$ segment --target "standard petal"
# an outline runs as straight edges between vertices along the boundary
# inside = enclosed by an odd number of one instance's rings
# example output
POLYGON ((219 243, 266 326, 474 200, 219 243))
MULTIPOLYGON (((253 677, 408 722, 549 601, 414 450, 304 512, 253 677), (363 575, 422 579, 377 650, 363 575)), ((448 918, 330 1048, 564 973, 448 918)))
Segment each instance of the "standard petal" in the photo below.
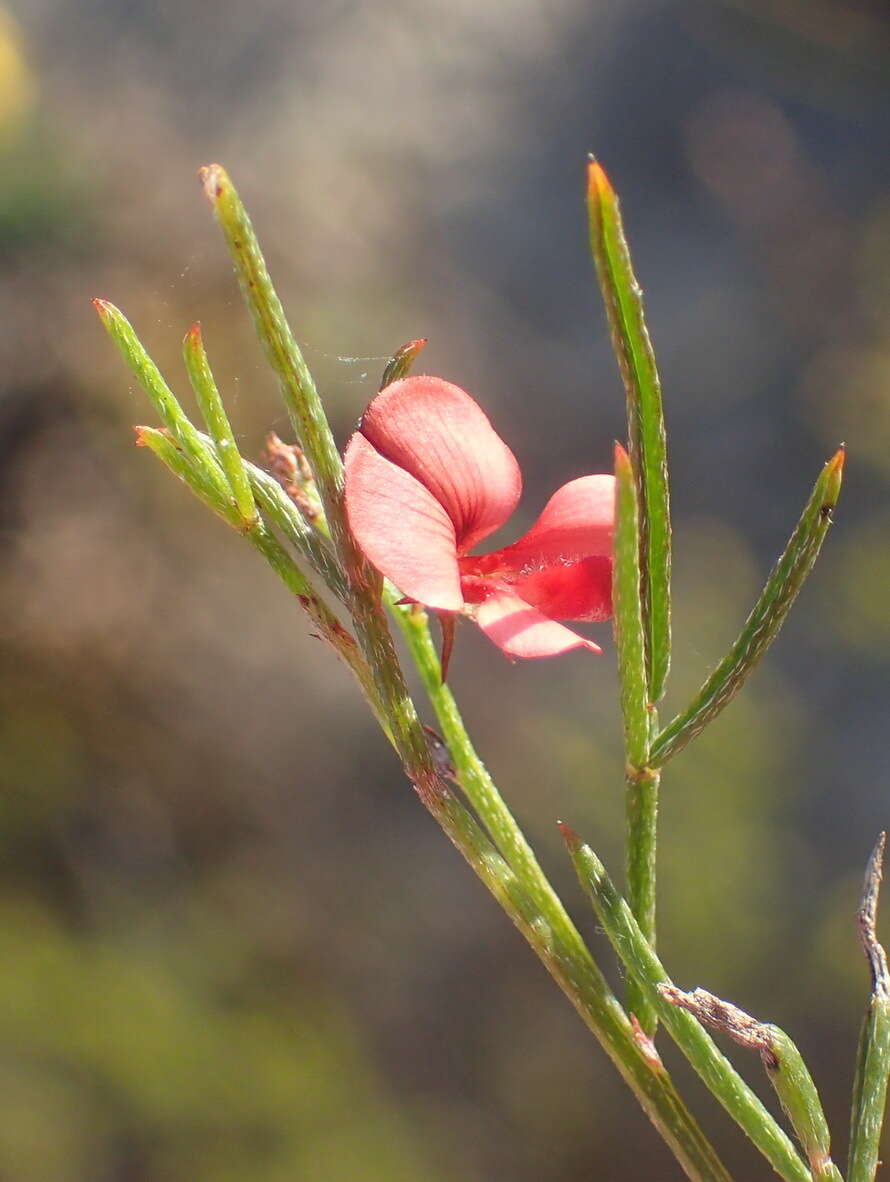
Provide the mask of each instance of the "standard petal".
POLYGON ((518 596, 535 607, 548 617, 563 620, 596 622, 610 619, 612 615, 612 560, 604 557, 591 557, 566 565, 559 563, 539 569, 527 577, 516 580, 511 586, 518 596))
POLYGON ((597 653, 602 651, 596 644, 546 616, 540 611, 511 593, 497 590, 476 607, 475 619, 482 631, 510 658, 539 658, 559 655, 577 648, 584 648, 597 653))
POLYGON ((433 376, 413 376, 392 383, 371 402, 362 419, 360 431, 382 456, 412 475, 431 492, 447 512, 454 525, 458 550, 463 554, 503 524, 515 509, 521 492, 521 477, 517 462, 476 402, 459 387, 433 376))
MULTIPOLYGON (((564 485, 553 494, 535 524, 520 540, 496 553, 501 565, 518 573, 526 572, 558 562, 569 563, 590 557, 610 558, 612 553, 614 520, 614 476, 605 474, 580 477, 564 485)), ((485 557, 491 560, 495 555, 485 557)))
POLYGON ((372 564, 406 596, 427 606, 448 611, 459 611, 463 605, 458 569, 454 526, 444 508, 422 484, 406 471, 381 456, 361 434, 355 433, 348 445, 345 456, 345 503, 350 526, 360 546, 372 564))

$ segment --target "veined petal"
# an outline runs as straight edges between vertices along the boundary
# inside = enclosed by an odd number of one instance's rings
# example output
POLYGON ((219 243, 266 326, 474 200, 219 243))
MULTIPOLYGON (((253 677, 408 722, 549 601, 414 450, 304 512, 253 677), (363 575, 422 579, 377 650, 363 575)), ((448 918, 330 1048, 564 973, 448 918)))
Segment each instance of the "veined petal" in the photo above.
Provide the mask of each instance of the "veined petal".
POLYGON ((537 609, 508 591, 495 590, 478 606, 475 613, 476 622, 485 634, 510 658, 539 658, 559 655, 577 648, 585 648, 593 652, 602 652, 597 645, 547 616, 537 609))
POLYGON ((371 402, 361 421, 360 432, 384 458, 401 468, 422 484, 444 508, 454 525, 457 549, 462 554, 502 525, 516 508, 521 491, 521 476, 516 460, 475 401, 459 387, 433 376, 412 376, 392 383, 371 402))
POLYGON ((560 563, 542 568, 510 585, 519 597, 538 609, 546 616, 561 620, 597 622, 610 619, 612 615, 612 560, 604 557, 589 557, 568 565, 560 563))
POLYGON ((614 476, 607 474, 580 477, 564 485, 553 494, 536 522, 526 534, 515 543, 496 553, 504 566, 519 572, 548 566, 556 562, 568 563, 591 557, 611 558, 614 521, 614 476))
POLYGON ((407 471, 381 456, 362 434, 355 433, 345 452, 345 503, 350 526, 360 546, 372 564, 406 596, 427 606, 448 611, 459 611, 463 606, 457 562, 457 549, 453 522, 434 495, 407 471))

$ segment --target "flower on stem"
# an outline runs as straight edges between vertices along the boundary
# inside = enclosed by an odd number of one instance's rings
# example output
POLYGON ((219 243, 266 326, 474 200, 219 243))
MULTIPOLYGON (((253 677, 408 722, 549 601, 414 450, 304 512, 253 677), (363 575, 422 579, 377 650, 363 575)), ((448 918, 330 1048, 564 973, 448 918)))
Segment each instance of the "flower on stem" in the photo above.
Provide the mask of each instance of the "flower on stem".
POLYGON ((612 541, 614 515, 614 477, 590 474, 567 483, 553 495, 535 524, 518 542, 492 553, 474 556, 469 552, 508 519, 518 503, 522 484, 518 463, 476 402, 459 387, 433 376, 411 376, 388 385, 369 405, 345 452, 347 514, 352 530, 370 562, 410 600, 436 611, 448 625, 458 612, 470 617, 509 658, 547 657, 580 648, 601 652, 593 642, 556 621, 602 621, 611 617, 612 541))

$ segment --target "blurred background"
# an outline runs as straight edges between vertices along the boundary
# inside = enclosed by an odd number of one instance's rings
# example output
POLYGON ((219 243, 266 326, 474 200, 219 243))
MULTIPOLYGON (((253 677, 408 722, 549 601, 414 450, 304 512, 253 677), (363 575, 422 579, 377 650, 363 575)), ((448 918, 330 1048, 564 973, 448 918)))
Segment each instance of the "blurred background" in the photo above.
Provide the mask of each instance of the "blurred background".
MULTIPOLYGON (((9 0, 0 7, 0 449, 0 630, 0 1178, 14 1182, 632 1182, 680 1174, 600 1051, 518 937, 413 797, 354 689, 266 567, 132 442, 131 423, 155 421, 88 304, 98 294, 122 306, 178 392, 185 389, 179 341, 198 317, 246 455, 257 457, 267 429, 288 429, 195 173, 209 159, 226 163, 252 212, 281 292, 343 442, 397 345, 427 334, 425 366, 474 392, 521 461, 527 486, 510 541, 566 479, 608 467, 624 401, 587 252, 583 189, 585 154, 594 149, 619 189, 665 385, 675 509, 675 659, 667 709, 680 707, 734 637, 825 459, 843 438, 850 448, 846 490, 822 559, 776 646, 742 698, 665 775, 660 879, 661 949, 678 984, 706 986, 793 1033, 817 1076, 843 1157, 853 1056, 868 980, 852 922, 865 860, 879 829, 890 822, 887 767, 890 547, 890 15, 881 0, 447 0, 218 0, 9 0)), ((566 864, 553 820, 568 818, 621 873, 622 765, 609 628, 598 630, 607 653, 511 667, 473 628, 460 633, 451 677, 481 751, 613 980, 619 976, 566 864)), ((690 1100, 740 1178, 766 1178, 767 1170, 694 1080, 690 1100)), ((736 1057, 759 1088, 759 1064, 736 1057)))

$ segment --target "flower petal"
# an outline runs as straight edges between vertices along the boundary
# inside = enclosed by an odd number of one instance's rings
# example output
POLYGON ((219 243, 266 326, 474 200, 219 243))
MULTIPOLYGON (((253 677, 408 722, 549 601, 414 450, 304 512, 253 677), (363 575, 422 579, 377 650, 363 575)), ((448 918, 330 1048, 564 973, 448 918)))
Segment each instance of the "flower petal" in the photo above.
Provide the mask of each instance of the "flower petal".
POLYGON ((602 557, 590 557, 568 565, 557 564, 542 568, 510 585, 519 597, 537 608, 545 615, 555 619, 592 622, 608 620, 612 615, 612 560, 602 557))
POLYGON ((413 376, 392 383, 371 402, 362 419, 359 430, 381 455, 416 478, 443 506, 454 525, 458 551, 464 553, 504 523, 517 505, 521 491, 521 477, 517 462, 476 402, 459 387, 433 376, 413 376))
POLYGON ((564 485, 553 494, 536 522, 528 532, 514 544, 498 552, 498 556, 509 567, 517 571, 530 571, 536 567, 548 566, 555 562, 573 562, 590 557, 611 557, 614 520, 614 476, 604 474, 580 477, 564 485))
POLYGON ((602 650, 594 643, 544 615, 537 609, 509 592, 497 590, 477 606, 475 614, 476 622, 485 634, 510 658, 538 658, 559 655, 577 648, 584 648, 597 653, 602 650))
POLYGON ((372 564, 395 584, 404 595, 427 606, 448 611, 459 611, 463 606, 457 563, 457 552, 454 527, 446 511, 430 491, 405 470, 381 456, 359 432, 350 441, 345 454, 345 503, 350 526, 360 546, 372 564))

